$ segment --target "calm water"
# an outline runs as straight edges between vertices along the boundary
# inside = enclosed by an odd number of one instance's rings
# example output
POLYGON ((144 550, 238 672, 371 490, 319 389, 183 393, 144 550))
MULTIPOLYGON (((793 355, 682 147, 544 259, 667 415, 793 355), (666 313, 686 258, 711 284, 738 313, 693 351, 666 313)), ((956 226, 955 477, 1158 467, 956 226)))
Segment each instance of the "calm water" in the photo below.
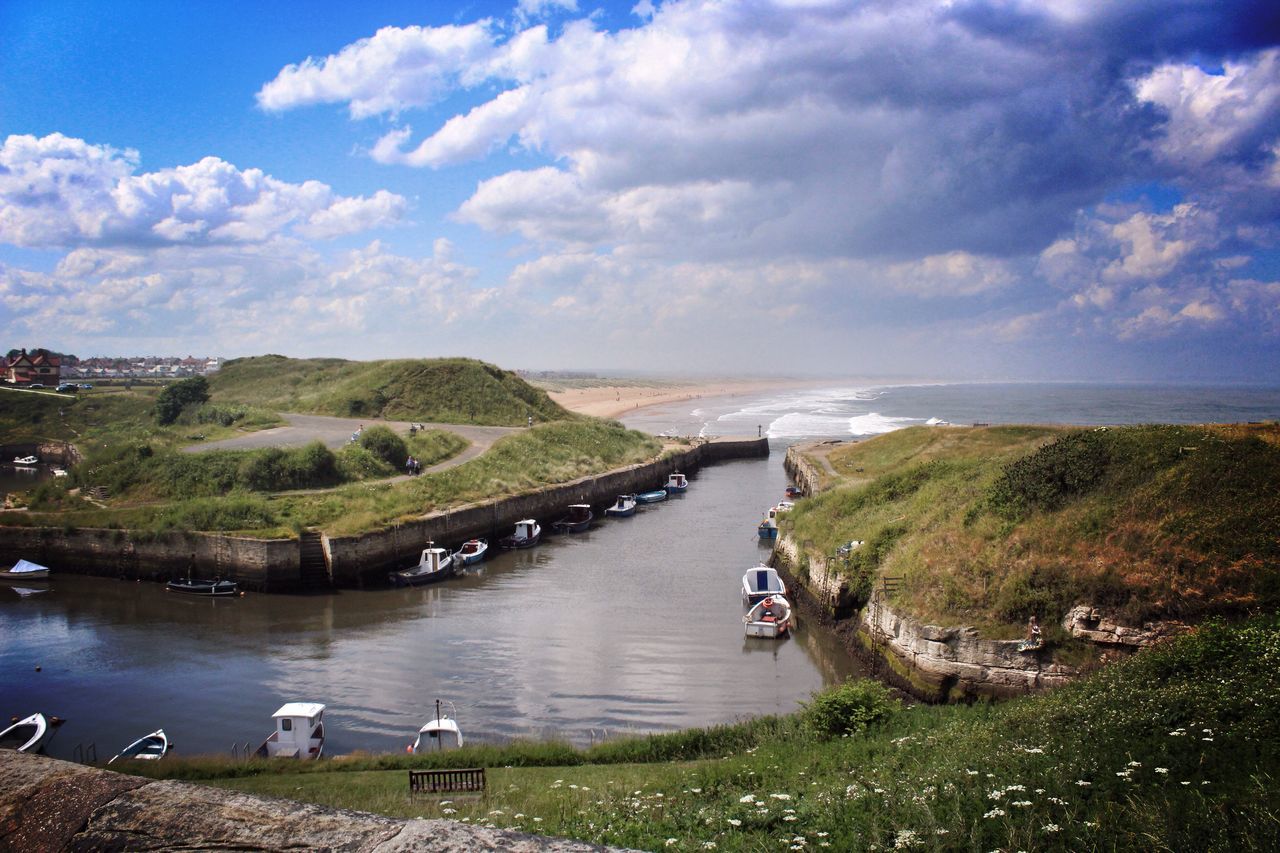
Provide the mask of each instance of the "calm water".
POLYGON ((183 753, 228 752, 233 742, 258 744, 271 729, 271 712, 288 699, 326 702, 327 753, 402 750, 440 697, 454 701, 466 738, 484 740, 553 735, 584 743, 603 734, 667 730, 791 710, 814 689, 850 675, 852 665, 829 638, 801 627, 795 639, 778 642, 743 638, 739 592, 742 573, 767 555, 754 536, 761 509, 781 496, 785 483, 779 458, 727 463, 702 469, 685 497, 647 508, 630 519, 603 521, 586 535, 554 537, 533 550, 501 554, 466 577, 423 588, 302 596, 252 595, 224 602, 186 598, 152 584, 63 575, 47 584, 48 591, 23 595, 0 583, 0 714, 43 712, 68 719, 47 750, 69 758, 77 745, 93 742, 104 759, 136 737, 162 726, 183 753))

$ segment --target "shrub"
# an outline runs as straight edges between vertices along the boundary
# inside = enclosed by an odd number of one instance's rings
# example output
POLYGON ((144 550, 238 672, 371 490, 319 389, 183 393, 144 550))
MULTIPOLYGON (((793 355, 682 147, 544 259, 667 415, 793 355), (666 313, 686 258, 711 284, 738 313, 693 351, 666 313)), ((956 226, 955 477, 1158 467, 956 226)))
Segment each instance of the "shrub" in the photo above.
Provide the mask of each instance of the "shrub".
POLYGON ((866 679, 855 679, 816 694, 802 706, 801 717, 805 727, 819 736, 834 737, 860 733, 870 725, 888 718, 900 708, 900 704, 887 687, 877 681, 866 679))
POLYGON ((1034 510, 1052 511, 1061 508, 1071 498, 1091 491, 1102 479, 1110 460, 1108 447, 1100 432, 1077 432, 1065 435, 1031 454, 1006 465, 1001 476, 993 486, 989 495, 989 504, 997 512, 1009 518, 1017 519, 1034 510))
POLYGON ((403 468, 408 455, 408 450, 403 439, 386 426, 376 425, 363 430, 360 436, 359 443, 376 456, 397 469, 403 468))
POLYGON ((168 385, 158 395, 155 404, 156 417, 161 426, 174 423, 185 407, 192 404, 200 404, 209 400, 208 381, 204 376, 195 376, 168 385))

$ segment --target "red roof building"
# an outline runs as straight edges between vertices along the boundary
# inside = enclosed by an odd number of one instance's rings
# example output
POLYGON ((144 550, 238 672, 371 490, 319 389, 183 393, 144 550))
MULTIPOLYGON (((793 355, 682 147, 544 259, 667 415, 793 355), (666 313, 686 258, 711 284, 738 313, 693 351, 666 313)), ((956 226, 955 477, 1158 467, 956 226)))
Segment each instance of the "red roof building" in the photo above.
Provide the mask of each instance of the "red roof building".
POLYGON ((20 354, 7 361, 4 370, 4 379, 12 384, 29 386, 37 383, 52 387, 61 383, 61 364, 59 359, 39 350, 30 356, 24 348, 20 354))

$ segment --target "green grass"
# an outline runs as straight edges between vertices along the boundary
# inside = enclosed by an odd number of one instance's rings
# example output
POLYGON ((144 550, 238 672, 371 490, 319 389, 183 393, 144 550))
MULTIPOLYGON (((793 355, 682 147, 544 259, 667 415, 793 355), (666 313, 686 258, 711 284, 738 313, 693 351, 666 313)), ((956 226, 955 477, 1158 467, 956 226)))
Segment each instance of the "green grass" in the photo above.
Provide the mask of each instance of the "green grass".
POLYGON ((1280 431, 1274 427, 1139 426, 1086 432, 1034 427, 907 429, 834 451, 829 459, 846 480, 820 495, 800 502, 783 526, 810 554, 831 555, 849 539, 866 542, 840 568, 865 595, 878 575, 904 576, 907 581, 894 600, 915 616, 944 624, 973 624, 990 637, 1017 637, 1031 614, 1054 626, 1075 603, 1095 604, 1133 624, 1155 618, 1194 619, 1280 607, 1280 542, 1274 534, 1280 514, 1280 431))
POLYGON ((433 756, 361 756, 306 765, 218 760, 167 762, 140 769, 148 775, 216 779, 224 787, 404 817, 442 817, 649 850, 770 850, 787 848, 849 850, 1268 850, 1280 834, 1280 731, 1272 713, 1280 697, 1280 620, 1271 615, 1242 625, 1208 624, 1198 632, 1102 670, 1053 694, 996 705, 908 707, 850 736, 820 739, 799 715, 610 743, 578 751, 557 743, 486 746, 433 756), (489 788, 486 796, 408 797, 405 767, 486 766, 489 788))
POLYGON ((210 380, 214 403, 232 402, 271 410, 349 417, 515 426, 524 425, 530 413, 539 422, 575 418, 551 400, 545 392, 530 385, 513 373, 482 362, 461 358, 358 362, 335 359, 295 359, 271 355, 231 360, 210 380))

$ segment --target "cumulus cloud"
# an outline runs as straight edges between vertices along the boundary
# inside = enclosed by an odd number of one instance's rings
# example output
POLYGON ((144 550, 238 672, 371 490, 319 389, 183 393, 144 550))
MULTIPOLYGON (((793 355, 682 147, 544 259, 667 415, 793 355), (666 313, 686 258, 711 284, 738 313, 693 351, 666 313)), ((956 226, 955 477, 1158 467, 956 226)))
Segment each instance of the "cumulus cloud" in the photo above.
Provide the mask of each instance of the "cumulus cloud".
POLYGON ((294 184, 278 180, 257 169, 240 169, 216 157, 207 157, 193 164, 137 174, 138 156, 135 151, 123 151, 54 133, 41 138, 28 135, 10 135, 0 147, 0 241, 26 247, 236 244, 258 243, 289 232, 312 238, 333 237, 398 223, 408 207, 405 198, 383 190, 370 197, 344 197, 317 180, 294 184))

